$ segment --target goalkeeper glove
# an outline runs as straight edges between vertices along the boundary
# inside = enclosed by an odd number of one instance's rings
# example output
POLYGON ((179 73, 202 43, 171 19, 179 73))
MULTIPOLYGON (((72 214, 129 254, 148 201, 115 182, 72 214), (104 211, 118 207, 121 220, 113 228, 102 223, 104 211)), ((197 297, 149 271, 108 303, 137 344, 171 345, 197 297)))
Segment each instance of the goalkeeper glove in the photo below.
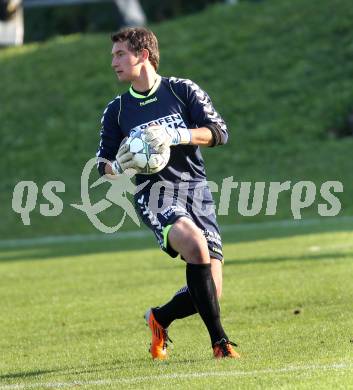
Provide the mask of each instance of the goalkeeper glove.
POLYGON ((129 148, 127 144, 126 143, 127 138, 122 141, 116 156, 116 160, 112 163, 111 167, 114 174, 117 175, 122 173, 126 170, 131 168, 137 171, 137 168, 133 159, 133 155, 130 151, 129 153, 129 148))
POLYGON ((166 147, 173 146, 181 144, 191 144, 191 133, 189 129, 181 128, 176 128, 176 129, 161 125, 152 125, 145 130, 145 141, 151 145, 157 151, 166 147))

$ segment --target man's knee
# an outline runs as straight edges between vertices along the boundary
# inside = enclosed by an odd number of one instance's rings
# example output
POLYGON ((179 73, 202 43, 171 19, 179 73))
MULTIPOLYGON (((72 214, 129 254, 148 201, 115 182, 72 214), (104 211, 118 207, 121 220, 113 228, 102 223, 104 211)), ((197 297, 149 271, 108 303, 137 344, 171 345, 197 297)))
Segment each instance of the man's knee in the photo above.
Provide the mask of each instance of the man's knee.
POLYGON ((207 241, 200 230, 193 221, 186 217, 182 217, 175 222, 168 235, 169 244, 184 257, 187 262, 199 264, 200 263, 209 263, 210 261, 208 250, 207 241))

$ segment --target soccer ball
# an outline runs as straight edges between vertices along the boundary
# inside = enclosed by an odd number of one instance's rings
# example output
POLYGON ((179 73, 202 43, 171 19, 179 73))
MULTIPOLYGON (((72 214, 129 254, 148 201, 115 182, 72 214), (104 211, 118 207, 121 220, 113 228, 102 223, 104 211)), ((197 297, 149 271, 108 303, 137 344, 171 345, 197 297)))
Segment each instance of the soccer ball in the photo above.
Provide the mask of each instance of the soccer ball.
POLYGON ((137 167, 139 168, 138 173, 147 175, 156 173, 162 170, 167 164, 169 160, 170 156, 170 147, 164 149, 163 152, 158 152, 147 143, 144 138, 145 134, 144 134, 143 130, 132 130, 126 142, 129 147, 129 151, 133 154, 133 159, 137 167))

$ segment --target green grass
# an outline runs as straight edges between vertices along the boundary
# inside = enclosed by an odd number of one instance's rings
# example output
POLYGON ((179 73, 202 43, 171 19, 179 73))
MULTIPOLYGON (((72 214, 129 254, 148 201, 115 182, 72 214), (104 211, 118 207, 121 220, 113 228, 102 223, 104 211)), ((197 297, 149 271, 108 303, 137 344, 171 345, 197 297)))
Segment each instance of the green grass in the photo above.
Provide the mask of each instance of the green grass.
MULTIPOLYGON (((344 185, 344 193, 339 195, 343 205, 342 214, 353 215, 353 187, 351 177, 353 161, 350 157, 353 144, 352 138, 336 139, 331 137, 329 130, 341 126, 351 107, 353 96, 351 85, 353 74, 352 48, 353 32, 351 25, 353 10, 350 0, 268 0, 263 2, 241 2, 236 6, 216 5, 199 14, 152 26, 160 40, 162 74, 191 78, 207 90, 229 125, 231 136, 229 144, 221 149, 204 150, 209 179, 220 183, 223 177, 232 176, 239 181, 287 181, 311 180, 319 185, 325 180, 341 180, 344 185)), ((2 50, 0 54, 2 77, 0 100, 0 150, 4 167, 0 183, 1 220, 0 233, 3 238, 94 232, 84 215, 70 208, 69 203, 78 203, 80 195, 79 179, 84 163, 94 155, 97 147, 100 116, 107 103, 126 87, 118 86, 110 67, 111 42, 108 35, 75 35, 67 37, 58 37, 46 43, 2 50), (63 216, 52 219, 40 217, 37 205, 31 228, 23 227, 18 216, 11 209, 12 190, 19 180, 34 180, 41 186, 48 180, 63 180, 66 185, 63 216)), ((280 219, 291 217, 288 194, 275 218, 280 219)), ((306 216, 318 216, 314 205, 307 211, 306 216)), ((234 223, 234 215, 222 219, 222 223, 234 223)), ((270 219, 262 213, 250 221, 270 219)), ((38 204, 45 200, 39 195, 38 204)), ((238 221, 248 220, 239 216, 238 221)))
POLYGON ((312 224, 266 225, 256 224, 251 227, 235 228, 224 233, 226 263, 224 269, 224 292, 221 304, 224 325, 231 338, 238 342, 242 360, 216 362, 212 359, 207 332, 197 316, 174 322, 169 331, 174 343, 168 362, 162 363, 151 362, 148 353, 149 334, 142 321, 142 314, 147 307, 163 303, 184 283, 184 264, 170 259, 156 248, 152 237, 136 240, 112 240, 70 244, 11 248, 1 247, 0 252, 0 292, 2 309, 0 327, 0 390, 11 384, 46 388, 45 384, 61 383, 88 382, 83 388, 215 388, 222 385, 231 388, 288 388, 292 389, 333 388, 347 389, 353 387, 353 319, 351 314, 353 266, 353 224, 351 219, 337 219, 312 224))

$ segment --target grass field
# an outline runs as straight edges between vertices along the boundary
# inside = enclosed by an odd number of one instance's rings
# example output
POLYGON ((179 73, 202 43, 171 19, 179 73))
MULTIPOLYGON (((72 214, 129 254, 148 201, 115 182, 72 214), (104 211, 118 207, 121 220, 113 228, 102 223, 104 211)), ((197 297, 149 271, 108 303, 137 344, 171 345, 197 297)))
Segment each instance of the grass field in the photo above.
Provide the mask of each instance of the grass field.
POLYGON ((168 299, 184 282, 184 264, 170 259, 157 249, 151 235, 135 239, 99 240, 74 243, 32 245, 11 247, 5 242, 0 243, 0 294, 1 298, 0 347, 0 389, 50 388, 81 387, 86 389, 123 388, 213 388, 226 386, 230 388, 332 388, 347 389, 353 387, 353 324, 352 309, 353 287, 353 218, 314 220, 300 224, 286 223, 256 224, 226 228, 223 235, 226 264, 224 268, 224 295, 221 302, 224 324, 231 338, 239 343, 240 361, 213 361, 207 333, 197 316, 173 323, 169 333, 174 342, 169 361, 162 363, 152 362, 148 354, 149 333, 142 320, 145 309, 168 299))
MULTIPOLYGON (((161 40, 161 74, 191 78, 207 91, 230 128, 230 142, 220 149, 203 149, 208 177, 220 186, 224 178, 233 176, 235 181, 291 181, 292 185, 301 180, 313 181, 319 187, 324 181, 342 181, 345 191, 338 196, 343 206, 339 218, 316 218, 320 196, 304 213, 302 221, 291 222, 290 192, 283 193, 276 216, 266 216, 264 210, 251 219, 235 214, 233 197, 230 216, 221 216, 226 262, 224 269, 224 293, 221 302, 224 325, 232 340, 238 343, 241 361, 214 361, 206 330, 197 316, 173 324, 169 333, 175 344, 166 363, 152 362, 147 351, 150 335, 141 317, 148 307, 166 302, 185 282, 184 263, 170 259, 160 251, 149 232, 118 232, 117 236, 99 235, 85 215, 68 205, 80 202, 80 178, 84 164, 95 154, 98 145, 100 117, 108 101, 123 91, 110 68, 110 34, 88 34, 54 38, 47 42, 0 50, 2 77, 0 100, 0 154, 6 163, 0 177, 0 390, 82 387, 86 389, 125 388, 168 388, 193 389, 234 388, 353 389, 353 180, 352 137, 339 136, 352 109, 353 47, 353 8, 350 0, 267 0, 262 2, 241 1, 237 6, 215 5, 198 14, 151 26, 161 40), (31 215, 31 226, 24 226, 11 206, 13 187, 21 180, 35 180, 39 188, 37 207, 31 215), (66 184, 63 213, 53 219, 40 216, 41 188, 49 180, 60 180, 66 184)), ((120 219, 116 208, 107 210, 104 221, 110 227, 120 219)), ((108 188, 101 186, 93 196, 101 200, 108 188)), ((137 229, 128 220, 124 230, 137 229)))

